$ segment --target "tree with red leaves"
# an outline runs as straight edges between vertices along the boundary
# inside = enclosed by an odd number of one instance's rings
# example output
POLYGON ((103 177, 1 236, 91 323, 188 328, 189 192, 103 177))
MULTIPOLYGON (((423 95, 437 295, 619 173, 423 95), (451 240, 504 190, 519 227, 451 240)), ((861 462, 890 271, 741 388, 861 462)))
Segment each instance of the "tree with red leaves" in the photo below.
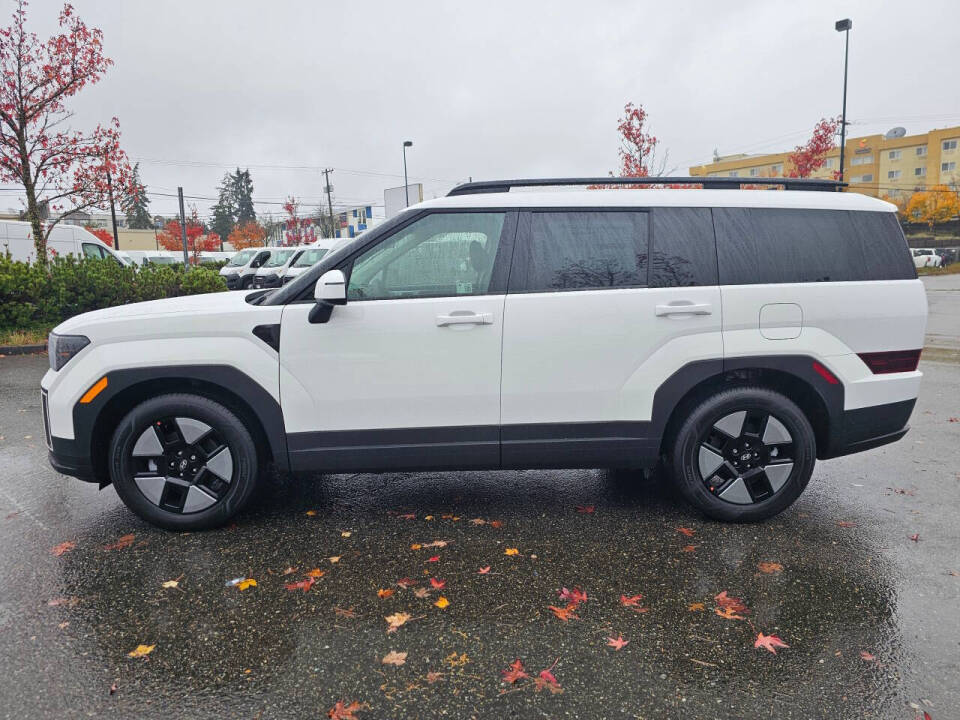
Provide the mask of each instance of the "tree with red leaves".
POLYGON ((619 120, 617 128, 621 138, 619 154, 621 164, 619 173, 620 177, 644 177, 662 175, 666 162, 666 156, 657 167, 656 156, 656 149, 660 141, 646 130, 648 115, 641 105, 635 106, 631 101, 624 106, 624 116, 619 120))
POLYGON ((284 222, 286 245, 298 245, 312 243, 317 239, 317 231, 312 219, 299 216, 300 203, 291 195, 284 204, 283 208, 288 217, 284 222))
MULTIPOLYGON (((839 128, 839 119, 829 119, 823 118, 817 124, 810 139, 804 145, 796 146, 794 152, 789 155, 790 168, 788 177, 801 178, 806 178, 825 164, 826 154, 836 146, 835 136, 839 128)), ((835 171, 834 178, 839 177, 839 171, 835 171)))
MULTIPOLYGON (((205 234, 205 228, 198 218, 195 209, 186 222, 187 250, 192 256, 192 260, 195 264, 201 251, 215 251, 220 249, 220 236, 214 233, 205 234)), ((157 241, 164 249, 172 251, 182 251, 183 245, 181 226, 179 220, 169 220, 157 236, 157 241)))
POLYGON ((85 229, 90 232, 109 247, 113 247, 113 236, 111 232, 103 228, 98 228, 90 226, 85 226, 85 229))
POLYGON ((75 14, 71 5, 65 4, 59 15, 60 32, 44 40, 26 29, 26 0, 18 0, 11 25, 0 29, 0 181, 22 184, 26 198, 26 216, 32 226, 38 263, 47 261, 46 241, 52 228, 64 214, 92 207, 104 207, 107 203, 107 173, 111 174, 115 192, 121 197, 131 194, 131 168, 126 154, 121 150, 119 124, 114 117, 107 126, 98 125, 90 132, 62 128, 71 115, 65 102, 89 85, 97 83, 113 62, 103 54, 103 36, 99 29, 89 27, 75 14), (51 211, 57 211, 58 217, 43 225, 51 211))

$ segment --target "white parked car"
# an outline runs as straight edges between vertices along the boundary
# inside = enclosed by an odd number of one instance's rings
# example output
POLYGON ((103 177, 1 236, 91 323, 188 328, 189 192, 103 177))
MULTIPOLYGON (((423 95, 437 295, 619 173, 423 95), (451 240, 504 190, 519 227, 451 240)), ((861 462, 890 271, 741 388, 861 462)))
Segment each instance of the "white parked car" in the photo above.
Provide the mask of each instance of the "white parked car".
MULTIPOLYGON (((121 265, 125 264, 115 251, 86 229, 80 226, 57 224, 51 231, 47 240, 47 249, 49 257, 62 256, 87 257, 101 259, 110 259, 121 265)), ((34 262, 36 258, 36 251, 30 223, 17 221, 0 221, 0 253, 9 252, 13 260, 24 262, 34 262)))
POLYGON ((936 253, 935 249, 925 248, 921 248, 912 250, 914 264, 916 268, 925 267, 941 267, 942 263, 942 257, 936 253))
POLYGON ((304 252, 304 247, 294 246, 274 250, 269 258, 256 272, 253 279, 253 288, 273 288, 280 287, 283 275, 304 252))
POLYGON ((259 247, 257 248, 248 248, 235 253, 220 270, 219 274, 224 277, 227 287, 231 290, 252 288, 254 278, 258 269, 269 259, 272 251, 280 248, 259 247))
POLYGON ((50 368, 42 380, 42 404, 51 464, 61 472, 114 487, 131 510, 156 525, 180 530, 221 525, 244 506, 267 463, 286 471, 359 472, 547 468, 650 468, 662 461, 685 498, 708 516, 727 521, 754 521, 774 516, 795 502, 809 482, 815 462, 892 443, 905 435, 921 382, 919 365, 928 303, 892 204, 855 193, 838 193, 830 181, 776 179, 785 192, 744 190, 728 179, 693 179, 709 188, 508 192, 515 185, 607 185, 620 180, 592 179, 469 183, 440 198, 416 205, 329 254, 282 288, 269 293, 220 293, 120 306, 71 317, 49 335, 50 368))

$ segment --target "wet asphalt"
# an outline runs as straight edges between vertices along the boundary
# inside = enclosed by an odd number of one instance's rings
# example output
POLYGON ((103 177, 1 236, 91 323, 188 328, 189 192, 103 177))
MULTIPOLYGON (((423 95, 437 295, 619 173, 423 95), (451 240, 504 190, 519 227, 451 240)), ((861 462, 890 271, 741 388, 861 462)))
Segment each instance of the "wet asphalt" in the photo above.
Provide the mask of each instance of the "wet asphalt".
POLYGON ((683 505, 663 478, 592 471, 550 471, 269 477, 237 524, 217 531, 179 534, 153 529, 126 510, 114 493, 58 475, 47 465, 37 391, 46 356, 0 357, 0 717, 323 718, 340 701, 359 704, 356 718, 478 717, 683 718, 913 718, 925 711, 935 720, 960 716, 960 363, 924 360, 925 379, 910 433, 899 444, 819 464, 804 496, 784 514, 763 524, 735 526, 706 521, 683 505), (557 590, 578 587, 588 596, 564 622, 548 607, 567 608, 557 590), (725 591, 747 607, 731 620, 718 616, 716 595, 725 591), (758 631, 787 643, 776 655, 753 646, 758 631), (529 677, 508 685, 501 674, 518 658, 529 677), (312 569, 323 573, 308 590, 284 588, 307 577, 312 569), (402 666, 381 663, 389 652, 407 653, 402 666), (226 584, 240 577, 257 581, 245 590, 226 584), (393 633, 385 617, 409 614, 393 633), (155 646, 144 658, 128 657, 139 645, 155 646), (617 651, 606 643, 620 636, 629 643, 617 651), (548 667, 557 684, 535 679, 548 667), (641 597, 624 607, 620 595, 641 597))

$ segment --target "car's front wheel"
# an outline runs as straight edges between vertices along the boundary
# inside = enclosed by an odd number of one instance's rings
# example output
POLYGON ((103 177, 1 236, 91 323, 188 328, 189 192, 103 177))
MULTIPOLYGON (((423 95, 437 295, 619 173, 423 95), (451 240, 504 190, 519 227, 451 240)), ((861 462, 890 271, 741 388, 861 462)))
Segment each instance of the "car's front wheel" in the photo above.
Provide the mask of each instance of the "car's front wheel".
POLYGON ((109 450, 111 478, 119 496, 128 507, 148 522, 169 529, 180 530, 212 528, 223 524, 236 514, 249 499, 257 479, 257 451, 251 435, 237 416, 223 405, 205 397, 187 394, 169 394, 147 400, 136 406, 123 418, 113 436, 109 450))
POLYGON ((719 392, 700 402, 685 419, 676 434, 670 457, 673 474, 681 492, 688 501, 708 516, 720 520, 738 522, 758 521, 774 516, 791 505, 804 490, 812 474, 816 455, 815 434, 803 411, 787 397, 770 389, 755 387, 738 387, 719 392))

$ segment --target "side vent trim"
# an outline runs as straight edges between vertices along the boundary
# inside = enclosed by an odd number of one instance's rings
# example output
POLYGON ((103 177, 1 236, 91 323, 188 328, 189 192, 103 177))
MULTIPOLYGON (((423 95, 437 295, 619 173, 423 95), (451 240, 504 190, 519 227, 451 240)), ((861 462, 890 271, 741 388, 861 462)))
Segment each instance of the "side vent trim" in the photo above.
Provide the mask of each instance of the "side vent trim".
POLYGON ((275 324, 265 324, 254 327, 252 331, 254 335, 263 341, 278 353, 280 348, 280 323, 275 324))

